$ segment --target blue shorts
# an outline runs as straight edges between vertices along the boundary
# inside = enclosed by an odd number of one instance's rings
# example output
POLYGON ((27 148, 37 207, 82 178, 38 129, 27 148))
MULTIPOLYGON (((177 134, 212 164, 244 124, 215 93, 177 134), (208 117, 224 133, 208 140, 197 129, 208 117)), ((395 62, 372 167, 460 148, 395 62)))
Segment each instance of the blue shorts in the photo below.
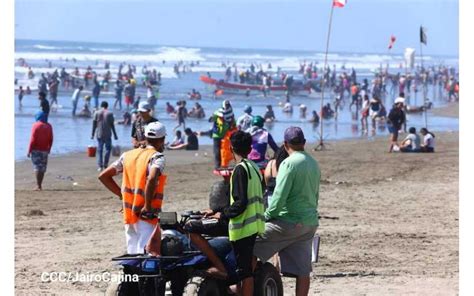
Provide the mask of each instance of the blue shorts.
POLYGON ((33 150, 31 153, 31 159, 33 164, 34 170, 34 171, 41 172, 46 172, 48 157, 48 152, 43 151, 33 150))

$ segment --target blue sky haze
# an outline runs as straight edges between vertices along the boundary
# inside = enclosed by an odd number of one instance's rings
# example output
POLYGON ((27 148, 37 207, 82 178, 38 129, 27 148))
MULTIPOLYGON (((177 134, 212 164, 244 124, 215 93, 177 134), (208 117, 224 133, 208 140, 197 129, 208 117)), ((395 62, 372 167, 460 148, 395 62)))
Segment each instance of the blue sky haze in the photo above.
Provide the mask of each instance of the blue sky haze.
MULTIPOLYGON (((197 1, 183 0, 95 0, 16 0, 15 5, 15 21, 16 25, 15 38, 22 39, 56 40, 148 44, 244 48, 292 49, 323 51, 326 38, 331 0, 201 0, 197 1)), ((346 8, 336 8, 334 14, 330 50, 337 52, 371 52, 386 53, 390 35, 394 34, 397 38, 393 53, 402 53, 405 47, 419 48, 419 26, 423 24, 428 30, 428 46, 423 50, 428 54, 444 54, 457 56, 459 48, 458 1, 452 0, 349 0, 346 8)))

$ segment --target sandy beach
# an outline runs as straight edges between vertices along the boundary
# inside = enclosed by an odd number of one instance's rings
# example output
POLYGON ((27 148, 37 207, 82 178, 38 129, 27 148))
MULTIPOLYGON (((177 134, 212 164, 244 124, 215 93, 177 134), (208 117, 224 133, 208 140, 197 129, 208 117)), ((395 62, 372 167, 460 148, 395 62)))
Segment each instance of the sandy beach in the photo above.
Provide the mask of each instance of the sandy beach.
MULTIPOLYGON (((330 142, 326 152, 310 152, 319 161, 322 172, 319 209, 321 216, 319 232, 321 239, 320 262, 314 265, 310 294, 335 295, 454 295, 458 293, 459 258, 458 245, 458 142, 458 132, 436 133, 437 149, 436 154, 387 154, 388 139, 384 137, 373 140, 354 140, 330 142)), ((35 192, 31 163, 27 161, 16 162, 15 233, 15 288, 18 295, 42 294, 69 295, 102 295, 108 284, 103 282, 41 282, 41 273, 46 272, 62 271, 94 274, 118 270, 110 260, 113 256, 122 254, 125 250, 123 228, 120 211, 121 202, 98 183, 94 158, 88 158, 85 153, 51 157, 42 192, 35 192)), ((177 211, 206 208, 210 185, 220 179, 211 174, 212 160, 211 147, 203 147, 198 153, 183 151, 166 151, 168 181, 164 211, 177 211)), ((284 279, 286 295, 293 295, 294 283, 293 279, 284 279)))

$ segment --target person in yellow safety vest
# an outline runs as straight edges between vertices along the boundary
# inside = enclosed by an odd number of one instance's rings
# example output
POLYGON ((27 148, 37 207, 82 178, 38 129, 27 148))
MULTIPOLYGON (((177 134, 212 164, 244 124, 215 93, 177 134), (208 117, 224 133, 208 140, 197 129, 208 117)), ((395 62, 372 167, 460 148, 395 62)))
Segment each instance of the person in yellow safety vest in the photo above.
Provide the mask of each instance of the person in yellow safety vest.
POLYGON ((252 138, 250 134, 242 131, 237 131, 231 135, 231 147, 234 158, 237 164, 231 176, 230 193, 230 205, 221 212, 214 213, 208 212, 206 216, 217 219, 229 219, 229 240, 231 241, 237 261, 237 272, 241 282, 237 286, 237 291, 238 295, 253 295, 253 269, 252 265, 253 249, 257 235, 263 233, 265 229, 264 214, 263 189, 263 179, 256 164, 253 161, 246 159, 251 150, 252 138))
MULTIPOLYGON (((110 191, 114 193, 122 199, 123 203, 123 215, 125 226, 125 232, 128 254, 137 254, 144 253, 144 249, 153 233, 155 228, 160 231, 156 214, 161 211, 166 176, 163 172, 165 167, 165 159, 162 153, 164 148, 164 143, 166 132, 165 126, 159 122, 153 122, 148 124, 145 128, 146 147, 133 149, 122 154, 120 158, 112 164, 100 174, 99 179, 110 191), (122 184, 121 189, 113 178, 113 177, 123 172, 122 184)), ((157 249, 159 254, 160 249, 158 245, 157 249)))

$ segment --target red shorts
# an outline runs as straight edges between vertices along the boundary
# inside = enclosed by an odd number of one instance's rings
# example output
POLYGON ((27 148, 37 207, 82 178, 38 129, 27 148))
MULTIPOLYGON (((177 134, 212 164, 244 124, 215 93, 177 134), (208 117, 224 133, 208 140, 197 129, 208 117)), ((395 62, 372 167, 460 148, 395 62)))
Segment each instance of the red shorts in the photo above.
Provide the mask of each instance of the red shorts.
POLYGON ((128 104, 133 104, 133 97, 129 96, 125 96, 125 103, 128 104))

